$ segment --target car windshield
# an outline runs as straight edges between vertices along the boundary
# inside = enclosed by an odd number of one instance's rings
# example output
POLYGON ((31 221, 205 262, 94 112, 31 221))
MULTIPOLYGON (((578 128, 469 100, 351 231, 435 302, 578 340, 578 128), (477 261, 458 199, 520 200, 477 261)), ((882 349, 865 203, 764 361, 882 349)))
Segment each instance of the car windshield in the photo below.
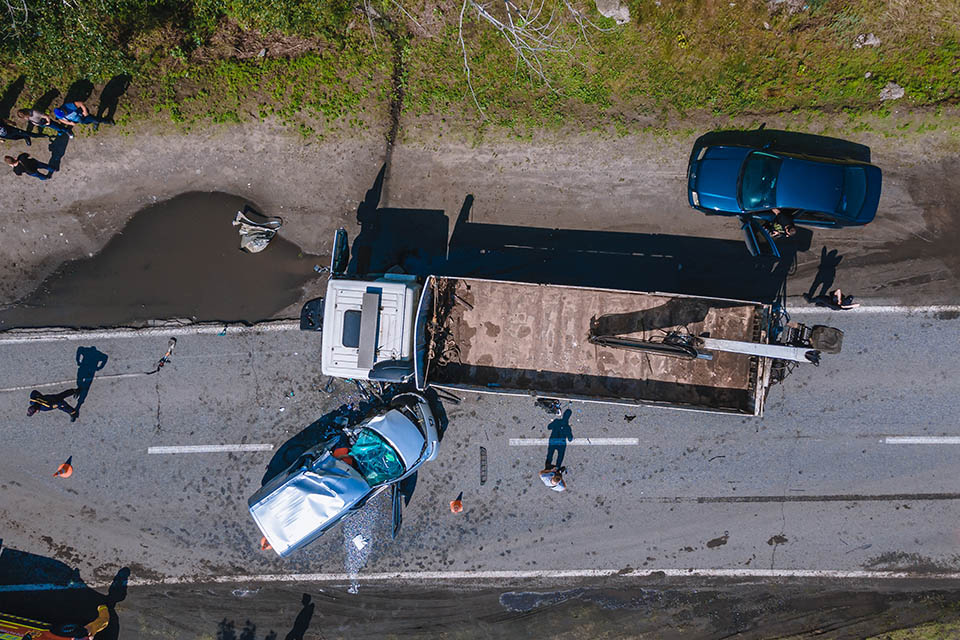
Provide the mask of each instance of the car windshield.
POLYGON ((743 210, 752 211, 771 209, 776 206, 775 196, 777 179, 782 159, 764 153, 753 152, 747 158, 742 169, 740 183, 740 203, 743 210))
POLYGON ((405 472, 404 466, 396 450, 378 434, 372 430, 365 428, 360 433, 356 442, 350 450, 349 454, 355 461, 357 470, 363 475, 370 486, 374 486, 397 479, 405 472))
POLYGON ((859 213, 864 204, 866 193, 866 173, 863 168, 857 167, 847 167, 844 171, 843 195, 840 204, 840 212, 849 216, 854 217, 859 213))

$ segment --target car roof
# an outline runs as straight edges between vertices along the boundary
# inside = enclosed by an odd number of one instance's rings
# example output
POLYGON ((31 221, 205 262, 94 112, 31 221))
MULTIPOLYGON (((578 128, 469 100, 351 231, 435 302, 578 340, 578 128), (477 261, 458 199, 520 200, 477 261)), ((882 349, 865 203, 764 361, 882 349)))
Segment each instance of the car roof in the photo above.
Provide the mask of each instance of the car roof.
POLYGON ((248 500, 249 510, 273 549, 282 557, 307 544, 318 537, 355 505, 367 497, 373 491, 360 473, 341 460, 334 458, 330 452, 326 452, 305 468, 289 470, 264 486, 248 500))
POLYGON ((418 462, 426 444, 426 439, 418 426, 399 410, 394 409, 372 419, 364 426, 374 431, 388 442, 399 454, 407 471, 418 462))
POLYGON ((844 171, 849 165, 821 162, 810 159, 801 159, 789 155, 775 154, 783 160, 779 172, 776 189, 777 207, 800 209, 837 214, 844 184, 844 171))

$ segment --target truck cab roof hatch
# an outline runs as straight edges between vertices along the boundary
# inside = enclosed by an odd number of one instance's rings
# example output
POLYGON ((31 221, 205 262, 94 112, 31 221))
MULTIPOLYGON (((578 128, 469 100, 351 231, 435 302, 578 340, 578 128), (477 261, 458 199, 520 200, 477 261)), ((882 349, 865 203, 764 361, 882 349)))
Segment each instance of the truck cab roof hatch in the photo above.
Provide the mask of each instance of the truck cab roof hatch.
POLYGON ((358 359, 358 367, 365 369, 373 369, 376 350, 377 334, 380 303, 380 291, 368 291, 363 293, 361 312, 358 359))

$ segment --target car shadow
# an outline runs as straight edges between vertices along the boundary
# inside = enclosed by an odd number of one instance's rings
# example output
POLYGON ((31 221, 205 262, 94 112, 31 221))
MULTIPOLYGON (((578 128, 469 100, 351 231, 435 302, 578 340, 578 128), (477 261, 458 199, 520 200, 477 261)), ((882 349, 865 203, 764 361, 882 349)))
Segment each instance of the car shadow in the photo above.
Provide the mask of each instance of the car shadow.
POLYGON ((268 464, 261 481, 261 486, 266 485, 269 481, 289 467, 309 448, 340 433, 343 425, 351 425, 362 420, 372 411, 382 405, 375 402, 361 401, 357 403, 344 404, 332 411, 327 413, 316 420, 278 447, 268 464))
POLYGON ((701 136, 695 141, 691 155, 691 160, 695 158, 703 147, 718 145, 734 145, 761 148, 766 147, 772 151, 797 153, 836 159, 851 160, 869 163, 871 158, 871 152, 868 146, 833 137, 790 131, 761 128, 749 130, 722 130, 709 132, 701 136))

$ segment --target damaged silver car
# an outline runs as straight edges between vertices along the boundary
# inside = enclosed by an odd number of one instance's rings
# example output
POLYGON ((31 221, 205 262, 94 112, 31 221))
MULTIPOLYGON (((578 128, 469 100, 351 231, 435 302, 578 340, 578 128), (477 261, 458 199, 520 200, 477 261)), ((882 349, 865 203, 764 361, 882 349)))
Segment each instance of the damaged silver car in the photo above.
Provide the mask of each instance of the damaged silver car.
POLYGON ((398 483, 412 474, 425 462, 436 458, 439 442, 436 418, 426 398, 418 393, 406 393, 395 397, 382 411, 308 449, 289 467, 268 482, 248 500, 249 511, 269 544, 282 558, 316 539, 351 511, 361 508, 370 498, 389 488, 393 490, 394 536, 399 528, 401 519, 398 483))

